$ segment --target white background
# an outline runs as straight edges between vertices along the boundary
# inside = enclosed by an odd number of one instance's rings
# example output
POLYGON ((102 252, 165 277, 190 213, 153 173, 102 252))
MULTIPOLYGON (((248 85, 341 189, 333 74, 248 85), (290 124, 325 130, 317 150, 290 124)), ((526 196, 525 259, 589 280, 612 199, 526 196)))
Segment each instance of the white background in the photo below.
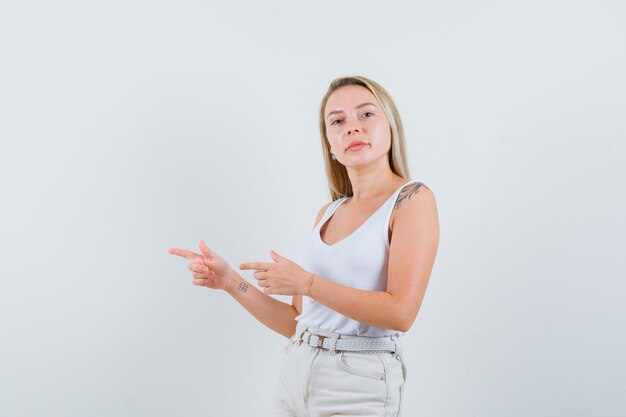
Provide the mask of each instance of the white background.
MULTIPOLYGON (((287 340, 262 325, 225 293, 192 286, 186 260, 166 253, 170 246, 196 249, 201 238, 236 268, 241 262, 270 261, 269 249, 294 260, 322 205, 329 201, 317 123, 318 106, 333 77, 362 74, 382 84, 396 100, 405 125, 412 178, 422 180, 434 191, 439 207, 441 236, 438 256, 418 319, 403 339, 408 369, 403 415, 429 417, 626 416, 625 302, 626 196, 626 7, 622 1, 407 1, 227 2, 184 1, 4 1, 0 7, 0 416, 92 417, 109 416, 269 416, 279 358, 287 340)), ((241 274, 256 285, 250 270, 241 274)))

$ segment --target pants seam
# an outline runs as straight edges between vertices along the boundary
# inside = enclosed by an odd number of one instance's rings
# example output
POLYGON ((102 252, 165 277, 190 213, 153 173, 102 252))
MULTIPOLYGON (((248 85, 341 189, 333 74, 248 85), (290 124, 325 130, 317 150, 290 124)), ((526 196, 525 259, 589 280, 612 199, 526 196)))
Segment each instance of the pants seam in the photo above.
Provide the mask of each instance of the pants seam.
POLYGON ((386 393, 384 405, 384 415, 387 416, 388 414, 388 408, 387 408, 389 396, 388 372, 388 370, 387 366, 383 360, 381 359, 380 354, 377 354, 378 360, 382 363, 384 371, 384 378, 386 393))
POLYGON ((315 384, 319 370, 320 369, 314 368, 314 363, 319 353, 318 349, 307 347, 311 350, 310 354, 310 358, 312 356, 309 363, 309 369, 308 380, 304 389, 304 406, 308 414, 308 410, 315 385, 315 384))

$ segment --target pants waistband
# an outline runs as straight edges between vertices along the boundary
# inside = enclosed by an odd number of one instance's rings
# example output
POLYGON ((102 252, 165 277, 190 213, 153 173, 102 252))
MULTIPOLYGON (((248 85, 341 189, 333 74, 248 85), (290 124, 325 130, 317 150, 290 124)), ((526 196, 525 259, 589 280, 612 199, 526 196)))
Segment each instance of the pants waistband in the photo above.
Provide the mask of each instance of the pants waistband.
POLYGON ((328 349, 333 356, 336 351, 368 351, 372 352, 385 351, 395 354, 400 355, 401 348, 398 337, 394 335, 378 337, 349 335, 345 335, 333 332, 325 332, 299 322, 296 328, 296 331, 291 340, 295 343, 301 344, 305 342, 309 345, 315 347, 322 349, 328 349))

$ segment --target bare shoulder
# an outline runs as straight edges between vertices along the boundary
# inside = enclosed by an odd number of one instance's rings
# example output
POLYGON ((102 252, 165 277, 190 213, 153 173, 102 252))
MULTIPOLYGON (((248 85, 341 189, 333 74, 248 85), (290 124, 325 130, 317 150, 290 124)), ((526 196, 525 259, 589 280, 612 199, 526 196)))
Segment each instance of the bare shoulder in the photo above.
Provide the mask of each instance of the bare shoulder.
POLYGON ((422 182, 418 182, 411 184, 409 184, 402 189, 399 195, 395 205, 394 209, 397 209, 401 207, 405 201, 410 200, 414 196, 419 194, 419 199, 423 201, 426 200, 434 201, 435 200, 433 191, 427 185, 422 182))
POLYGON ((417 212, 435 214, 435 216, 437 212, 435 196, 431 188, 422 182, 417 182, 412 184, 409 184, 402 189, 394 206, 389 226, 392 230, 394 225, 399 219, 406 218, 415 217, 417 212))

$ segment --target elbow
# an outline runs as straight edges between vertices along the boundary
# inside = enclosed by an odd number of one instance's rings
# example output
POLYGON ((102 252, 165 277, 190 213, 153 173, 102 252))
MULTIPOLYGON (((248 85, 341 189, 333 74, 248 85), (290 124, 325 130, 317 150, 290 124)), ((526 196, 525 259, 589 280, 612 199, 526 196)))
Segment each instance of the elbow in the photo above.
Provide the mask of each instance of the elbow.
POLYGON ((416 315, 405 311, 401 311, 397 319, 394 324, 395 324, 393 330, 396 330, 405 333, 409 331, 415 321, 416 315))
POLYGON ((421 305, 421 303, 416 303, 411 299, 404 296, 392 295, 392 298, 390 310, 392 319, 389 325, 389 329, 404 333, 408 332, 412 326, 415 320, 421 305))
POLYGON ((398 317, 394 320, 392 322, 388 323, 386 327, 391 330, 393 330, 404 333, 408 331, 410 328, 412 324, 412 322, 408 322, 404 317, 400 316, 401 317, 398 317))
POLYGON ((412 326, 413 322, 401 321, 403 322, 398 323, 398 326, 395 326, 396 328, 392 330, 396 330, 400 332, 405 333, 409 331, 412 326))
POLYGON ((388 329, 393 330, 404 333, 408 332, 412 324, 413 323, 395 322, 388 326, 387 327, 388 329))

